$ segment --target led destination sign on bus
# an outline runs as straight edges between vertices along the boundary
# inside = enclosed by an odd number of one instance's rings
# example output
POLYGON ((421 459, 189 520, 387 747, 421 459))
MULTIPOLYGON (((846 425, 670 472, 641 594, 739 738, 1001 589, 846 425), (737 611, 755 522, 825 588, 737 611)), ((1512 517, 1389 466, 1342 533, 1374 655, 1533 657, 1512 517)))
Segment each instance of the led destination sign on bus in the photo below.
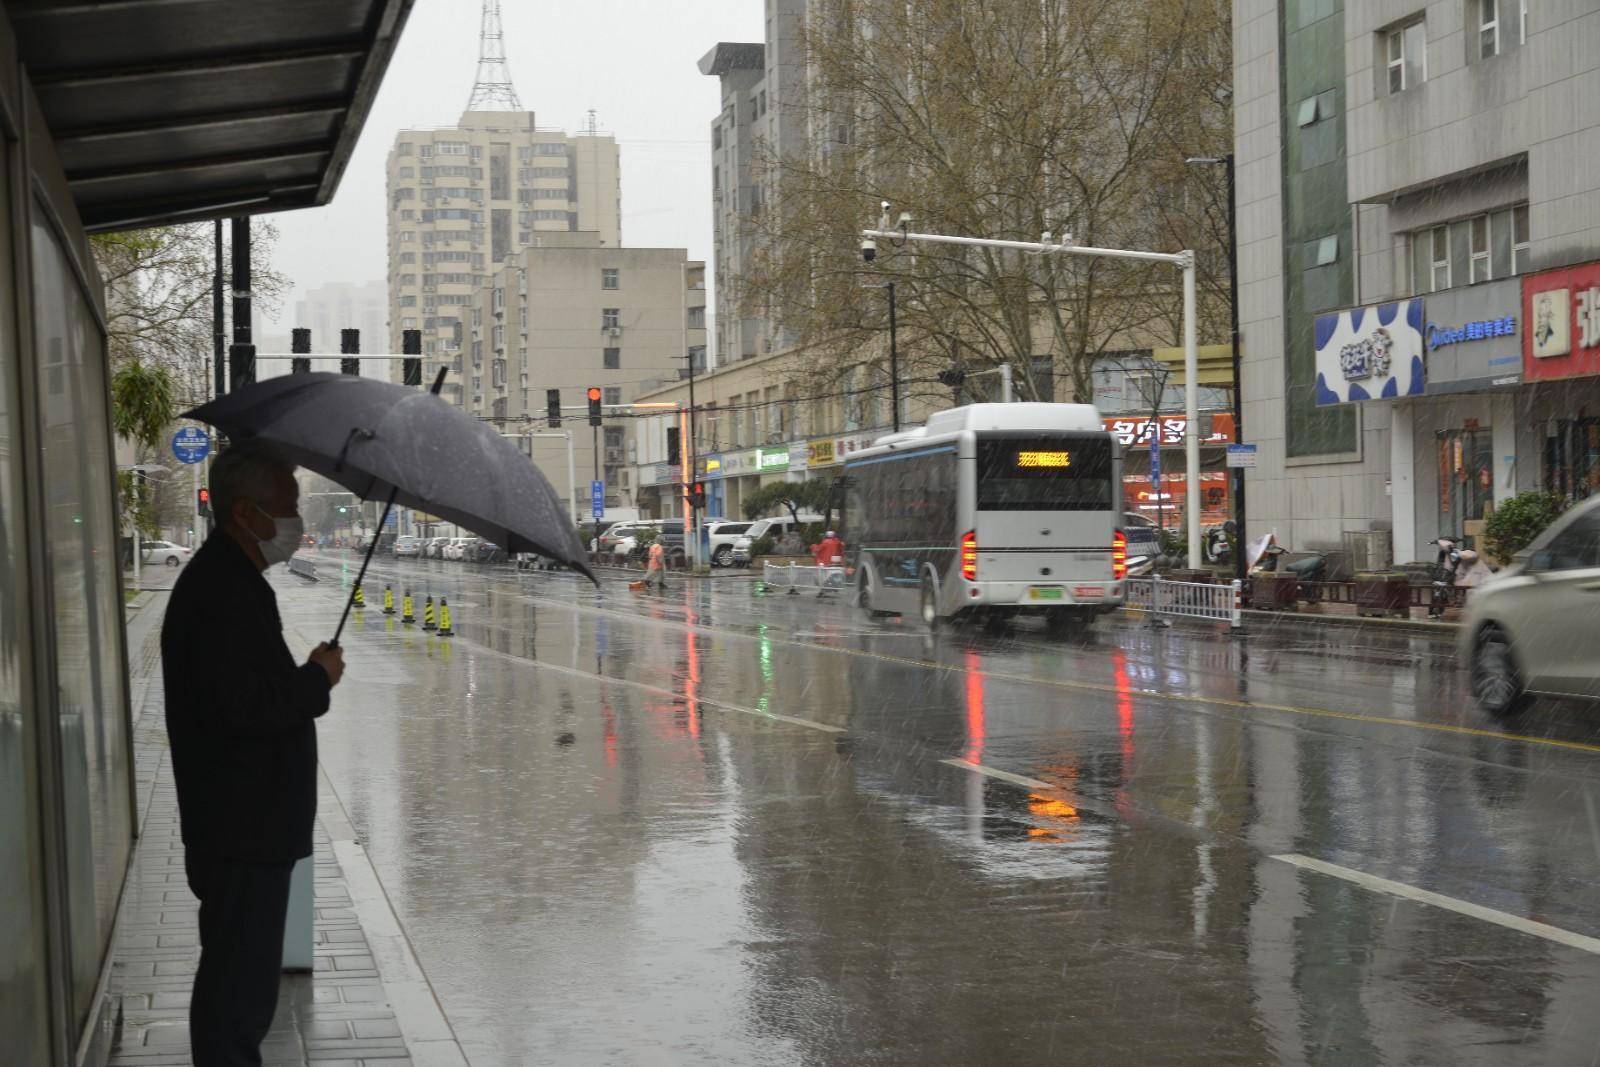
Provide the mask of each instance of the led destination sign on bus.
POLYGON ((1058 469, 1071 467, 1070 453, 1065 451, 1023 450, 1016 453, 1016 467, 1033 469, 1054 468, 1058 469))

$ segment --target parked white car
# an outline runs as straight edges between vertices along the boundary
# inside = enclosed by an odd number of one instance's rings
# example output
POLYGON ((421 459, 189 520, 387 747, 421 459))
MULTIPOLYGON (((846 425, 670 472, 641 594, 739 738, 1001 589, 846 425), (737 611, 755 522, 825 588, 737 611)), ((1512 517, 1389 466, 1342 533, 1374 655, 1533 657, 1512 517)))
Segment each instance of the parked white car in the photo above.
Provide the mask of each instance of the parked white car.
POLYGON ((176 567, 188 561, 192 555, 192 549, 164 541, 141 541, 141 560, 146 564, 162 563, 170 567, 176 567))
POLYGON ((424 543, 422 539, 412 536, 401 536, 394 542, 393 553, 396 558, 407 557, 415 558, 419 556, 422 547, 424 543))
POLYGON ((709 560, 713 566, 728 567, 733 565, 733 552, 735 543, 750 530, 754 523, 746 521, 714 521, 706 524, 709 560))
POLYGON ((758 520, 750 524, 749 529, 734 542, 731 552, 733 565, 748 566, 751 560, 751 548, 754 542, 766 537, 781 538, 792 530, 796 530, 806 525, 825 522, 823 516, 801 514, 797 522, 787 517, 758 520))
POLYGON ((1469 665, 1472 691, 1481 707, 1496 717, 1509 717, 1523 709, 1534 692, 1600 699, 1600 660, 1596 656, 1592 619, 1600 603, 1600 496, 1571 508, 1503 569, 1469 595, 1461 632, 1461 657, 1469 665))
POLYGON ((463 561, 466 547, 476 539, 468 537, 457 537, 449 540, 443 550, 443 559, 453 561, 463 561))

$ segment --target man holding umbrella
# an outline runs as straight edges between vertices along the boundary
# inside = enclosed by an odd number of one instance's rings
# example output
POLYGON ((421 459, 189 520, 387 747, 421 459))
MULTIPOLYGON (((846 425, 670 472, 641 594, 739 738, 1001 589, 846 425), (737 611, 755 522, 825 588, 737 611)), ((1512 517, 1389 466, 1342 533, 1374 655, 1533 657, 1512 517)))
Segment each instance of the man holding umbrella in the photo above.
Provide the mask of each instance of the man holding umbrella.
POLYGON ((261 1064, 260 1047, 276 1008, 291 871, 296 861, 311 854, 316 801, 316 718, 328 711, 331 690, 343 676, 342 652, 337 646, 319 645, 304 664, 296 665, 282 635, 275 595, 261 572, 290 558, 303 537, 293 467, 243 444, 224 451, 211 468, 210 489, 218 526, 178 579, 170 599, 161 634, 167 724, 180 811, 187 881, 200 902, 201 957, 190 1006, 190 1036, 196 1066, 261 1064))

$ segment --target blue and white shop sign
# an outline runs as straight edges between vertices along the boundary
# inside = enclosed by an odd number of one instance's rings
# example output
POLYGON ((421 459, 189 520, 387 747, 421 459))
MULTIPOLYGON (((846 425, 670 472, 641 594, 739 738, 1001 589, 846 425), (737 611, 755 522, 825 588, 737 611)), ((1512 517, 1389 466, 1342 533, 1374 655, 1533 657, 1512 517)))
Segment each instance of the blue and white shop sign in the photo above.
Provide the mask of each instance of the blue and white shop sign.
POLYGON ((1420 395, 1424 392, 1425 373, 1424 366, 1423 299, 1415 298, 1356 308, 1317 316, 1314 327, 1316 384, 1315 397, 1317 405, 1330 405, 1376 399, 1420 395))

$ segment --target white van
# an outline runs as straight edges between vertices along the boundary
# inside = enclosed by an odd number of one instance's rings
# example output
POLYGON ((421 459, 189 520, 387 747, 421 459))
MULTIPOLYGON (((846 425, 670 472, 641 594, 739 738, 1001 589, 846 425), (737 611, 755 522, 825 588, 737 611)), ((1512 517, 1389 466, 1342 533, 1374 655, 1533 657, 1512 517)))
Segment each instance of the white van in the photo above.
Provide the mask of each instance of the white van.
POLYGON ((823 523, 826 519, 822 515, 801 513, 797 520, 787 517, 761 519, 752 522, 747 530, 734 542, 731 552, 731 562, 737 566, 748 566, 751 559, 751 546, 757 541, 765 537, 780 539, 789 533, 810 525, 823 523))

